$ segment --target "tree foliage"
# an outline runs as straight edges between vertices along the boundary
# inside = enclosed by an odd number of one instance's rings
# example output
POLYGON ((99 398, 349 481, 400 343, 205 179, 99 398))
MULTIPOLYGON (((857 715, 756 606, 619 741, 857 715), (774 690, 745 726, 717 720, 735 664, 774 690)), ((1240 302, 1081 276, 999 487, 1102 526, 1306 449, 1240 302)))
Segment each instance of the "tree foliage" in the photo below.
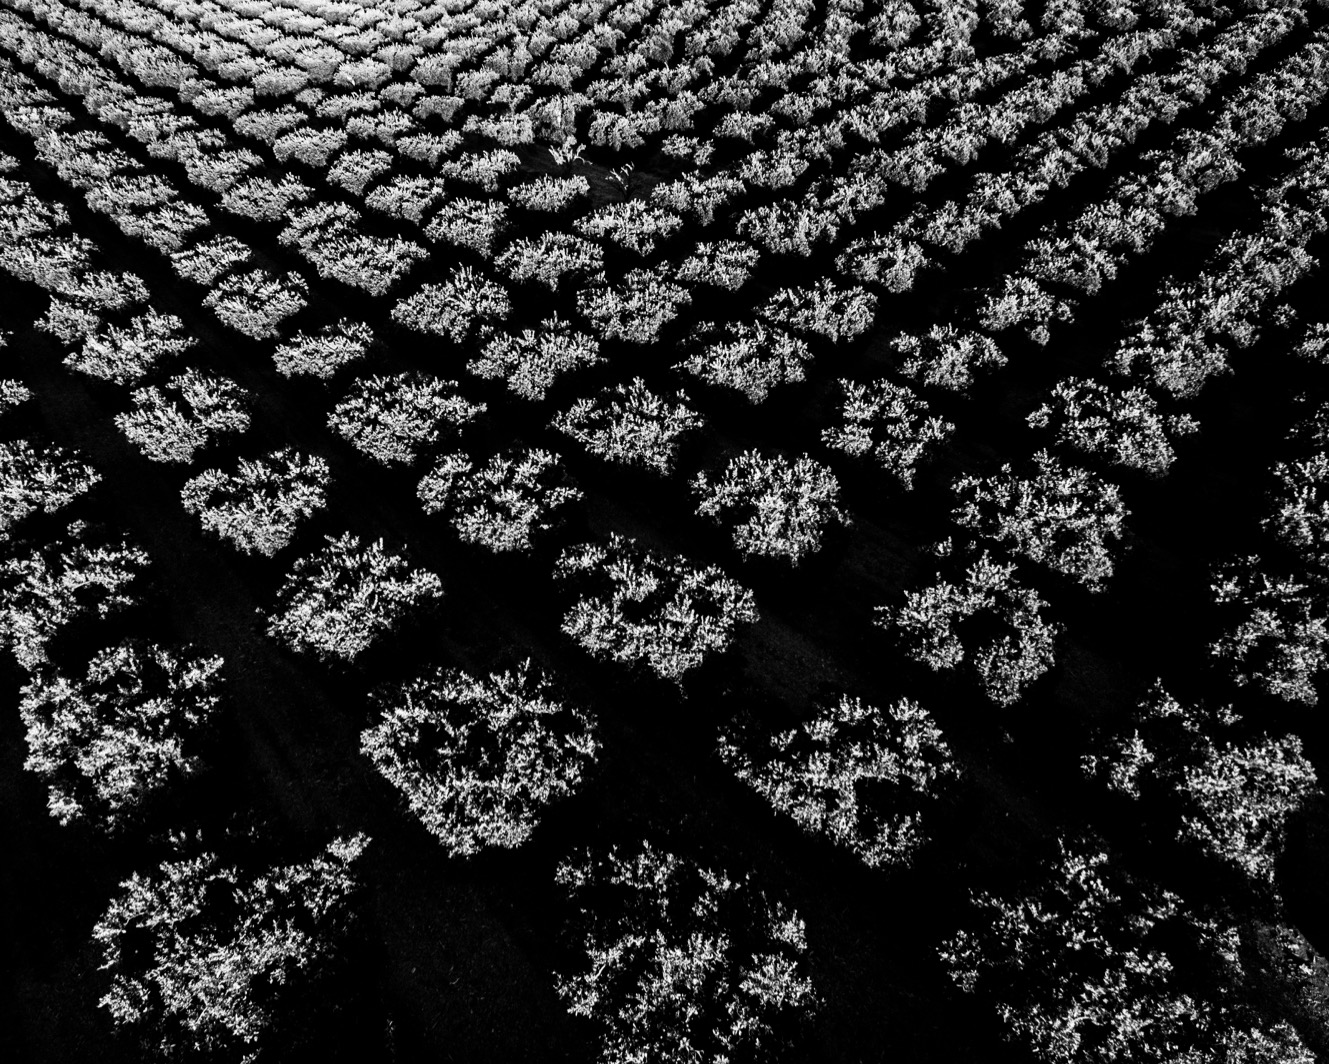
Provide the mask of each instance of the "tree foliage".
POLYGON ((508 318, 512 309, 509 295, 503 286, 484 277, 468 266, 455 268, 442 284, 427 284, 414 294, 399 301, 391 312, 392 319, 405 327, 416 331, 449 338, 459 343, 465 340, 482 324, 489 324, 508 318))
POLYGON ((381 540, 362 547, 359 538, 348 532, 339 537, 326 537, 327 545, 316 553, 298 559, 277 594, 276 611, 268 619, 268 634, 296 650, 308 652, 323 660, 334 659, 351 662, 428 602, 442 597, 441 583, 436 575, 423 569, 410 569, 405 559, 384 550, 381 540))
POLYGON ((263 1037, 282 1017, 282 1002, 290 985, 316 978, 326 965, 347 922, 356 881, 353 867, 369 843, 364 834, 334 840, 322 854, 307 862, 252 871, 225 864, 215 852, 166 860, 151 875, 136 873, 124 882, 93 930, 112 983, 100 1002, 117 1026, 135 1028, 167 1058, 192 1059, 215 1055, 250 1061, 257 1059, 263 1037))
POLYGON ((527 450, 498 454, 478 468, 465 454, 445 454, 419 484, 419 494, 427 513, 445 513, 462 539, 498 552, 530 552, 534 538, 555 528, 565 508, 582 497, 582 493, 572 486, 557 456, 545 450, 527 450))
POLYGON ((58 448, 38 448, 23 439, 0 444, 0 541, 7 539, 14 527, 37 512, 56 513, 93 488, 101 479, 95 470, 58 448))
POLYGON ((67 357, 65 361, 70 367, 91 376, 122 385, 136 383, 162 361, 177 357, 194 346, 195 341, 183 334, 183 322, 173 315, 164 315, 150 309, 132 320, 126 328, 109 326, 102 332, 85 340, 80 350, 67 357))
POLYGON ((304 375, 326 380, 331 378, 343 367, 360 360, 366 355, 374 339, 372 329, 365 323, 344 318, 336 322, 327 324, 312 334, 298 333, 290 340, 277 346, 273 353, 274 366, 285 377, 304 375))
POLYGON ((151 796, 199 770, 202 762, 189 750, 198 733, 207 727, 220 700, 221 659, 129 640, 99 652, 90 659, 84 679, 70 679, 45 667, 22 689, 20 707, 29 752, 23 766, 43 778, 50 790, 48 809, 61 824, 87 819, 109 829, 119 828, 151 796))
POLYGON ((658 341, 661 329, 678 315, 683 307, 691 303, 691 295, 685 288, 667 279, 659 269, 634 268, 625 274, 621 284, 610 284, 601 274, 595 277, 577 293, 577 309, 593 326, 602 340, 621 340, 635 344, 645 345, 658 341))
POLYGON ((567 411, 555 416, 551 425, 582 444, 592 453, 614 462, 649 469, 666 476, 672 471, 682 436, 700 427, 702 418, 687 405, 687 397, 681 391, 675 394, 673 403, 649 390, 643 378, 637 377, 626 384, 619 384, 592 398, 579 399, 567 411))
POLYGON ((1028 416, 1027 421, 1032 427, 1052 430, 1059 443, 1115 464, 1142 471, 1152 476, 1163 476, 1175 458, 1173 440, 1198 430, 1198 424, 1189 415, 1167 415, 1159 413, 1155 400, 1145 391, 1137 388, 1119 389, 1091 380, 1068 378, 1056 384, 1049 401, 1028 416))
POLYGON ((548 805, 576 791, 599 749, 586 713, 564 701, 550 678, 528 661, 518 668, 477 678, 460 670, 438 668, 410 681, 377 691, 372 701, 381 719, 361 734, 361 748, 382 775, 403 794, 411 810, 453 856, 469 857, 489 847, 516 848, 527 840, 548 805))
POLYGON ((21 666, 31 672, 47 662, 47 645, 61 629, 78 618, 94 615, 105 618, 135 603, 130 589, 149 564, 148 554, 123 542, 94 546, 83 523, 71 523, 65 536, 0 562, 0 644, 11 650, 21 666))
POLYGON ((1029 477, 1016 476, 1008 464, 998 474, 983 478, 967 476, 955 482, 955 521, 962 527, 1082 583, 1091 590, 1100 590, 1113 571, 1112 549, 1122 538, 1128 513, 1116 486, 1083 469, 1066 465, 1043 450, 1035 455, 1029 477))
POLYGON ((757 614, 751 592, 731 580, 717 567, 695 568, 684 559, 641 547, 636 541, 614 533, 605 544, 588 544, 565 551, 556 564, 555 577, 585 586, 585 592, 564 616, 562 630, 595 656, 629 663, 642 662, 660 677, 678 682, 710 653, 724 650, 731 644, 737 625, 756 621, 757 614))
POLYGON ((1235 929, 1221 921, 1190 916, 1180 897, 1117 870, 1095 839, 1061 844, 1059 856, 1041 866, 1036 880, 1017 893, 973 895, 979 926, 960 931, 942 946, 941 957, 959 987, 991 1001, 1009 1037, 1025 1044, 1039 1060, 1054 1064, 1197 1064, 1213 1061, 1306 1064, 1312 1058, 1288 1024, 1264 1024, 1251 1011, 1242 987, 1235 929), (1220 984, 1215 998, 1199 998, 1178 985, 1182 958, 1220 984))
POLYGON ((890 474, 907 490, 913 487, 918 469, 936 447, 949 438, 955 429, 954 425, 932 414, 927 404, 907 387, 880 378, 867 384, 842 379, 839 383, 844 396, 840 411, 841 423, 822 432, 825 445, 855 457, 869 457, 890 474))
POLYGON ((290 543, 301 523, 326 505, 326 491, 331 475, 327 462, 317 456, 302 456, 288 447, 256 459, 241 459, 233 473, 211 468, 186 482, 181 493, 185 511, 197 515, 205 529, 231 541, 240 551, 271 557, 290 543))
POLYGON ((530 401, 540 401, 559 379, 579 369, 603 362, 597 341, 591 335, 575 329, 555 314, 539 322, 538 329, 525 329, 519 334, 497 331, 486 341, 480 356, 467 364, 468 371, 482 378, 504 380, 510 392, 530 401))
POLYGON ((816 1008, 816 993, 802 966, 807 943, 803 921, 783 903, 769 899, 747 879, 737 881, 645 843, 633 852, 584 853, 558 867, 556 878, 578 911, 571 930, 580 961, 556 974, 556 987, 569 1012, 593 1023, 598 1037, 598 1060, 605 1064, 629 1061, 668 1061, 686 1064, 761 1064, 782 1059, 816 1008))
POLYGON ((462 397, 455 382, 417 372, 381 375, 357 379, 329 417, 329 426, 364 454, 385 465, 412 465, 447 432, 454 434, 485 410, 485 405, 470 402, 462 397))
POLYGON ((824 534, 831 525, 850 523, 847 514, 839 508, 839 485, 831 471, 805 455, 792 462, 781 456, 766 457, 754 450, 741 453, 728 464, 721 476, 713 481, 703 472, 694 479, 693 487, 700 499, 697 512, 730 526, 736 547, 745 555, 779 558, 795 565, 820 548, 824 534))
POLYGON ((1142 808, 1166 810, 1177 822, 1176 835, 1220 860, 1233 864, 1258 882, 1271 883, 1288 821, 1316 788, 1316 772, 1304 756, 1299 738, 1242 735, 1238 718, 1228 710, 1211 711, 1185 706, 1170 696, 1159 683, 1139 705, 1128 726, 1105 738, 1084 763, 1087 772, 1102 779, 1111 790, 1140 802, 1142 808))
POLYGON ((919 384, 943 388, 961 393, 967 392, 980 373, 1003 367, 1007 360, 993 339, 973 331, 964 331, 950 325, 934 325, 927 333, 920 335, 902 333, 891 342, 892 350, 903 359, 899 369, 902 374, 919 384))
POLYGON ((754 404, 761 404, 775 386, 805 380, 804 366, 811 360, 811 352, 806 342, 781 329, 761 322, 731 321, 718 326, 709 322, 700 322, 696 328, 697 350, 676 366, 707 382, 738 391, 754 404))
MULTIPOLYGON (((1000 563, 985 551, 962 571, 957 582, 943 578, 923 590, 905 592, 905 603, 897 608, 878 607, 878 625, 897 634, 909 656, 936 670, 956 668, 967 661, 990 699, 1002 707, 1016 701, 1027 687, 1052 667, 1058 626, 1042 618, 1046 604, 1036 592, 1017 581, 1015 563, 1000 563)), ((949 554, 949 542, 942 549, 949 554)))
POLYGON ((132 410, 115 415, 116 426, 151 461, 186 464, 220 435, 243 433, 250 425, 249 394, 229 379, 190 368, 161 385, 135 389, 132 410))
POLYGON ((1322 570, 1329 567, 1329 454, 1319 452, 1306 459, 1277 463, 1273 471, 1275 485, 1272 495, 1272 515, 1263 522, 1266 530, 1310 564, 1322 570))
POLYGON ((721 755, 741 779, 765 798, 776 810, 792 817, 805 831, 823 836, 858 856, 869 868, 907 866, 925 841, 924 808, 956 775, 951 753, 931 715, 917 703, 904 698, 882 710, 857 698, 842 695, 836 704, 824 708, 803 725, 774 734, 760 751, 749 751, 750 744, 737 734, 721 738, 721 755))
POLYGON ((1210 647, 1211 653, 1224 663, 1232 678, 1242 686, 1252 685, 1273 696, 1310 705, 1317 704, 1316 677, 1329 663, 1329 621, 1323 616, 1320 601, 1305 583, 1268 572, 1259 558, 1252 556, 1220 566, 1211 587, 1216 602, 1227 609, 1230 619, 1220 637, 1210 647))

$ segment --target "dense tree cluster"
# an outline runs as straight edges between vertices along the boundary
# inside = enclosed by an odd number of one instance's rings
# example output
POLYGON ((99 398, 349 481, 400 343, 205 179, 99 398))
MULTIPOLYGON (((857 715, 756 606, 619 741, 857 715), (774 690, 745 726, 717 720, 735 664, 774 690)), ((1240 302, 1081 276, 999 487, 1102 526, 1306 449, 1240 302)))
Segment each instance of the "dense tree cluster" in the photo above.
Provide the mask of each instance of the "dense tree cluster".
POLYGON ((956 775, 951 753, 931 715, 917 703, 904 698, 882 710, 853 697, 843 696, 800 726, 777 733, 758 751, 741 735, 724 736, 720 753, 740 778, 764 797, 776 810, 792 817, 805 831, 824 836, 858 856, 870 868, 907 866, 925 841, 924 806, 934 800, 956 775))
POLYGON ((802 966, 807 946, 803 921, 784 904, 770 899, 747 879, 736 880, 645 843, 631 852, 584 853, 560 865, 555 876, 577 910, 570 931, 580 961, 556 974, 556 987, 569 1012, 594 1024, 600 1064, 628 1061, 731 1061, 744 1064, 768 1064, 785 1058, 817 1007, 816 993, 802 966))
POLYGON ((757 613, 751 592, 730 579, 717 567, 696 568, 684 559, 645 548, 632 539, 614 534, 603 544, 591 543, 565 551, 556 563, 555 576, 586 588, 583 594, 563 618, 562 630, 595 656, 630 663, 643 663, 660 677, 677 682, 709 654, 725 650, 732 643, 737 625, 756 621, 757 613))
POLYGON ((514 848, 527 841, 547 805, 576 791, 599 748, 586 713, 564 700, 549 677, 528 661, 518 668, 478 678, 460 670, 438 668, 410 681, 379 690, 372 699, 381 719, 361 734, 361 748, 382 775, 401 792, 411 810, 453 856, 469 857, 489 847, 514 848))
POLYGON ((326 547, 297 560, 277 594, 276 611, 268 618, 268 634, 296 650, 309 652, 324 660, 353 661, 407 617, 443 595, 441 583, 435 574, 423 569, 410 569, 406 559, 386 551, 380 540, 362 547, 359 538, 348 532, 339 537, 327 537, 326 547))
POLYGON ((100 1002, 117 1026, 133 1028, 167 1059, 234 1058, 255 1061, 262 1037, 282 1019, 282 1002, 288 988, 315 979, 326 966, 347 923, 356 882, 354 866, 369 843, 364 835, 333 840, 322 854, 309 861, 254 871, 227 864, 213 851, 168 859, 150 874, 134 873, 121 887, 92 931, 112 984, 100 1002))
POLYGON ((839 507, 839 486, 831 470, 805 455, 792 462, 780 455, 767 457, 754 450, 744 452, 729 462, 722 475, 714 479, 701 472, 693 481, 694 492, 699 496, 698 512, 730 527, 736 547, 746 556, 776 557, 795 565, 820 548, 824 535, 835 524, 849 524, 848 515, 839 507))
POLYGON ((419 484, 419 494, 426 513, 444 513, 463 541, 480 544, 495 552, 530 552, 535 538, 556 527, 566 507, 580 499, 583 493, 573 487, 558 457, 549 451, 530 449, 498 454, 479 467, 464 454, 445 454, 419 484))
MULTIPOLYGON (((878 607, 878 625, 897 634, 907 654, 935 670, 955 669, 967 661, 990 700, 1004 707, 1018 700, 1026 688, 1054 665, 1054 642, 1060 627, 1044 619, 1045 603, 1037 593, 1017 580, 1015 564, 998 562, 986 550, 958 573, 958 582, 942 577, 924 590, 905 592, 905 603, 898 607, 878 607)), ((968 556, 967 552, 952 552, 949 542, 942 545, 943 557, 949 557, 952 568, 960 568, 968 556)))
POLYGON ((207 727, 219 702, 221 658, 196 656, 192 651, 126 641, 92 655, 83 679, 70 679, 45 666, 21 691, 20 714, 27 731, 28 755, 23 766, 43 778, 49 788, 49 809, 61 824, 87 819, 108 828, 118 828, 153 795, 198 771, 202 764, 191 748, 198 734, 207 727))
POLYGON ((303 456, 288 447, 256 459, 240 459, 234 473, 212 468, 187 481, 180 493, 185 510, 198 516, 204 528, 232 542, 238 550, 271 557, 290 543, 301 523, 326 505, 326 490, 331 474, 326 461, 317 456, 303 456))
MULTIPOLYGON (((877 640, 898 645, 895 681, 956 692, 900 658, 975 679, 995 704, 1029 701, 1034 731, 1092 687, 1109 701, 1122 661, 1079 642, 1064 677, 1049 676, 1060 630, 1042 596, 1066 592, 1069 619, 1119 570, 1130 497, 1148 537, 1172 510, 1163 477, 1178 456, 1220 458, 1189 413, 1249 425, 1250 400, 1329 366, 1329 331, 1313 298, 1329 213, 1329 28, 1305 0, 535 0, 396 0, 391 6, 319 0, 12 0, 0 4, 0 125, 18 158, 0 154, 0 271, 47 294, 0 323, 54 336, 69 368, 134 390, 132 399, 56 378, 17 352, 42 401, 11 420, 115 444, 69 411, 116 402, 118 428, 148 459, 185 465, 254 424, 264 452, 307 430, 308 400, 370 491, 415 484, 432 529, 506 554, 469 558, 520 583, 529 566, 516 555, 569 542, 555 529, 579 494, 539 435, 561 434, 609 464, 587 520, 634 531, 563 550, 553 566, 563 634, 666 709, 685 692, 657 688, 656 678, 791 714, 774 736, 747 715, 721 738, 720 755, 792 833, 905 898, 963 872, 988 887, 941 957, 959 985, 992 1006, 1015 1057, 1055 1064, 1311 1064, 1329 1042, 1329 965, 1285 919, 1279 885, 1309 896, 1294 854, 1314 854, 1315 775, 1306 750, 1261 703, 1313 703, 1329 654, 1329 404, 1270 461, 1260 554, 1218 569, 1201 639, 1246 716, 1155 691, 1099 733, 1082 765, 1097 787, 1060 805, 1068 779, 1030 780, 1044 759, 963 743, 998 844, 942 829, 938 806, 957 774, 946 736, 913 698, 840 695, 849 662, 815 625, 754 633, 758 670, 716 660, 757 616, 752 592, 671 550, 706 530, 668 508, 687 492, 745 555, 800 566, 847 522, 835 474, 843 466, 883 519, 831 581, 795 580, 813 611, 884 581, 877 640), (229 360, 290 395, 253 407, 233 381, 183 366, 191 340, 134 274, 97 267, 141 256, 246 342, 225 351, 173 300, 213 366, 229 360), (1077 338, 1117 306, 1144 308, 1088 380, 1082 351, 1015 367, 1016 353, 1082 315, 1077 338), (1201 267, 1142 292, 1183 217, 1213 214, 1235 225, 1201 267), (1273 376, 1249 395, 1202 386, 1271 332, 1273 376), (911 539, 948 519, 958 528, 934 574, 898 590, 911 539), (1127 853, 1087 837, 1030 871, 1029 844, 1087 818, 1109 825, 1127 853), (413 267, 430 273, 393 298, 388 336, 357 320, 413 267), (1016 410, 1034 441, 984 439, 1016 410), (705 422, 670 379, 705 383, 705 422), (1253 196, 1249 212, 1210 203, 1221 185, 1253 196), (1159 860, 1172 894, 1127 871, 1159 860), (938 862, 909 877, 936 832, 938 862)), ((194 740, 216 709, 216 660, 88 623, 134 602, 147 555, 61 522, 98 475, 72 456, 26 441, 0 443, 0 642, 29 673, 19 709, 56 817, 120 823, 198 765, 194 740)), ((557 989, 606 1064, 759 1064, 818 1055, 789 1040, 814 1008, 802 921, 744 883, 657 849, 577 851, 556 873, 573 900, 572 948, 553 957, 557 989)), ((115 1020, 147 1036, 138 1055, 210 1060, 293 1055, 266 1035, 311 997, 365 840, 350 838, 309 864, 243 870, 209 852, 126 881, 100 925, 115 1020)), ((510 671, 409 671, 375 690, 361 750, 448 854, 500 860, 584 784, 599 751, 589 717, 530 663, 510 671)), ((288 449, 255 460, 211 459, 183 490, 185 509, 241 550, 270 556, 313 534, 263 618, 270 635, 299 652, 377 673, 417 648, 405 630, 442 594, 437 576, 349 533, 324 548, 313 516, 331 496, 326 462, 288 449)), ((834 1022, 862 1013, 882 972, 854 971, 855 887, 815 922, 816 963, 838 968, 834 1022)), ((116 508, 138 500, 130 465, 98 462, 116 508)), ((862 1031, 830 1031, 823 1056, 876 1059, 862 1031)), ((982 1025, 956 1033, 938 1055, 984 1057, 982 1025)), ((1109 612, 1150 595, 1147 565, 1132 570, 1109 612)), ((597 801, 655 787, 615 767, 597 801)), ((462 658, 483 660, 485 634, 448 626, 462 658)), ((170 568, 187 576, 206 556, 181 543, 170 568)), ((751 850, 731 824, 710 842, 751 850)), ((923 984, 915 1027, 936 1027, 923 984)), ((0 411, 25 397, 0 381, 0 411)), ((403 1052, 388 1012, 386 1056, 403 1052)), ((649 752, 669 774, 680 750, 649 752)), ((923 924, 951 905, 943 888, 923 924)))

